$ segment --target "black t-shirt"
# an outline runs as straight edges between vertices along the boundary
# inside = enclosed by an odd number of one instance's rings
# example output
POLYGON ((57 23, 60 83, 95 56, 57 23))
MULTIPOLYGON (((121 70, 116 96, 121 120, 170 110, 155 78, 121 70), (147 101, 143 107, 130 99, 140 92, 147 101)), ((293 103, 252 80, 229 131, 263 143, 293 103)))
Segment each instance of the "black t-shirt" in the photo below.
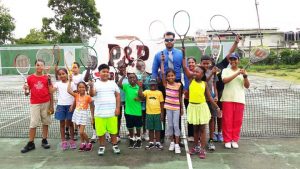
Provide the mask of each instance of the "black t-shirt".
POLYGON ((216 83, 216 87, 218 92, 218 96, 219 98, 217 99, 221 100, 219 99, 221 98, 224 87, 224 84, 222 80, 222 73, 223 69, 227 68, 227 67, 229 64, 228 60, 226 59, 228 58, 224 58, 221 62, 216 65, 216 67, 218 67, 221 71, 221 72, 217 74, 217 77, 218 79, 216 83))

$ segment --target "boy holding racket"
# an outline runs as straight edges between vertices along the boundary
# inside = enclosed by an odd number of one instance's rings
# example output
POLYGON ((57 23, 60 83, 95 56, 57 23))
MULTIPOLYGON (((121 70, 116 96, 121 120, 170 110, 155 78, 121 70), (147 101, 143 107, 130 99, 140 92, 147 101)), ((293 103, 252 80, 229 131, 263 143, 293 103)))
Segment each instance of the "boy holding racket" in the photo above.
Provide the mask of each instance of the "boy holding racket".
POLYGON ((48 134, 48 127, 51 123, 51 115, 47 113, 50 106, 50 97, 49 86, 51 83, 51 79, 48 79, 48 76, 43 74, 44 67, 45 63, 43 60, 36 60, 35 65, 35 73, 27 77, 27 81, 28 85, 24 85, 23 88, 30 91, 30 112, 29 141, 26 145, 21 151, 21 153, 25 153, 35 149, 34 139, 36 134, 36 127, 38 127, 40 122, 42 122, 42 130, 43 128, 42 137, 42 142, 41 146, 45 149, 49 149, 50 147, 47 140, 48 134))

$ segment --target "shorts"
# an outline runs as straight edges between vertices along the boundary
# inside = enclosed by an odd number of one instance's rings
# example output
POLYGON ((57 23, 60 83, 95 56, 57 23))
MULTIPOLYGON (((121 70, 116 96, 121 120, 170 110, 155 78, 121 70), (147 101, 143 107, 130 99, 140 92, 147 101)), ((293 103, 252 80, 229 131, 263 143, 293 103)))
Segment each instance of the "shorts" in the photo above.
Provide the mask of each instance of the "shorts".
POLYGON ((162 123, 160 118, 161 114, 146 114, 146 129, 151 130, 159 131, 162 130, 162 123))
POLYGON ((71 105, 57 105, 55 113, 55 119, 60 120, 72 120, 73 112, 69 112, 69 109, 71 105))
POLYGON ((73 122, 77 125, 87 125, 89 118, 89 112, 86 110, 79 110, 75 109, 75 110, 72 117, 72 122, 73 122))
POLYGON ((50 101, 49 101, 45 103, 35 104, 30 104, 30 128, 34 128, 38 127, 41 122, 42 124, 43 125, 50 125, 51 123, 51 115, 48 114, 48 110, 50 105, 50 101))
POLYGON ((134 127, 139 128, 143 127, 142 126, 142 116, 137 116, 125 114, 126 123, 126 127, 129 129, 133 129, 134 127))
POLYGON ((95 125, 96 135, 99 136, 104 136, 107 131, 110 134, 117 134, 118 130, 118 120, 117 116, 114 116, 112 117, 107 118, 95 117, 95 125))

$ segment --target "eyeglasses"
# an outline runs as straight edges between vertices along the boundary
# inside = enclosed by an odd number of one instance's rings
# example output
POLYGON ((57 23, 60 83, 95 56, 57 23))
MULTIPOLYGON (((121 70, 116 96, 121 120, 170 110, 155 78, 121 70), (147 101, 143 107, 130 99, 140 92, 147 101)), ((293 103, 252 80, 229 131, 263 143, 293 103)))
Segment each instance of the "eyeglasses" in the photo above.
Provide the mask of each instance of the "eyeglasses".
POLYGON ((165 39, 165 42, 173 42, 174 40, 174 38, 168 38, 170 39, 165 39))

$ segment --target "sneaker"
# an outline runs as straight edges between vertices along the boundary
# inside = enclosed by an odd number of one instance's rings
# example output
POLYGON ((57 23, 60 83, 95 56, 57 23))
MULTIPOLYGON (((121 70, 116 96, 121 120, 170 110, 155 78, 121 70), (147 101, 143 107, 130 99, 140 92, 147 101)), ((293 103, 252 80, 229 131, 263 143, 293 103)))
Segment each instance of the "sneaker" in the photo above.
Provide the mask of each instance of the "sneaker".
POLYGON ((216 142, 218 142, 219 138, 218 137, 218 133, 214 133, 213 137, 213 141, 216 142))
POLYGON ((147 150, 149 150, 155 147, 156 145, 155 146, 153 142, 151 142, 144 148, 147 150))
POLYGON ((74 140, 70 140, 69 143, 71 149, 76 149, 77 147, 76 142, 74 140))
POLYGON ((135 144, 135 142, 131 137, 129 140, 129 144, 128 148, 131 149, 133 149, 135 144))
POLYGON ((175 143, 173 142, 171 142, 169 147, 169 151, 174 151, 175 149, 175 143))
POLYGON ((191 136, 187 138, 187 141, 190 142, 194 142, 194 137, 191 136))
POLYGON ((114 155, 115 154, 120 154, 120 150, 118 146, 119 145, 116 145, 112 146, 112 147, 114 155))
POLYGON ((111 143, 111 138, 109 133, 107 133, 106 132, 105 137, 107 141, 107 142, 111 143))
POLYGON ((99 157, 100 156, 104 155, 105 151, 105 147, 99 147, 98 152, 99 157))
POLYGON ((175 154, 180 154, 181 153, 181 149, 179 145, 180 144, 175 144, 175 154))
POLYGON ((63 141, 61 144, 61 149, 63 150, 67 150, 69 148, 68 143, 67 141, 63 141))
POLYGON ((156 143, 155 145, 156 149, 161 150, 163 150, 163 146, 159 143, 156 143))
POLYGON ((25 147, 21 150, 21 153, 26 153, 30 151, 35 149, 35 145, 34 142, 28 142, 25 147))
POLYGON ((98 140, 98 135, 97 137, 95 130, 93 130, 93 134, 91 138, 91 142, 90 140, 91 143, 96 143, 97 138, 98 140))
POLYGON ((147 132, 143 134, 142 135, 142 140, 147 141, 149 141, 149 136, 147 132))
POLYGON ((215 145, 213 144, 213 140, 211 139, 209 139, 208 144, 208 150, 213 151, 215 150, 215 145))
POLYGON ((86 144, 85 143, 81 143, 78 151, 81 152, 85 151, 86 149, 85 150, 86 144))
POLYGON ((231 142, 228 142, 224 144, 225 148, 230 149, 231 149, 231 142))
POLYGON ((218 142, 223 142, 223 137, 222 133, 218 133, 218 142))
POLYGON ((47 139, 43 139, 42 142, 41 146, 45 149, 49 149, 50 148, 50 144, 49 146, 47 139))
POLYGON ((87 143, 85 147, 85 151, 92 151, 93 145, 92 143, 87 143))
POLYGON ((200 160, 201 159, 205 159, 206 157, 206 151, 202 149, 201 151, 200 149, 199 155, 200 160))
POLYGON ((134 148, 138 149, 142 147, 142 140, 141 139, 137 139, 137 140, 134 145, 134 148))
POLYGON ((200 146, 194 146, 196 147, 192 147, 189 151, 190 156, 191 155, 198 154, 200 151, 200 146))
POLYGON ((74 132, 74 141, 77 141, 78 139, 78 129, 75 129, 74 132))
POLYGON ((234 149, 238 149, 239 147, 238 143, 233 141, 232 144, 231 144, 234 149))

